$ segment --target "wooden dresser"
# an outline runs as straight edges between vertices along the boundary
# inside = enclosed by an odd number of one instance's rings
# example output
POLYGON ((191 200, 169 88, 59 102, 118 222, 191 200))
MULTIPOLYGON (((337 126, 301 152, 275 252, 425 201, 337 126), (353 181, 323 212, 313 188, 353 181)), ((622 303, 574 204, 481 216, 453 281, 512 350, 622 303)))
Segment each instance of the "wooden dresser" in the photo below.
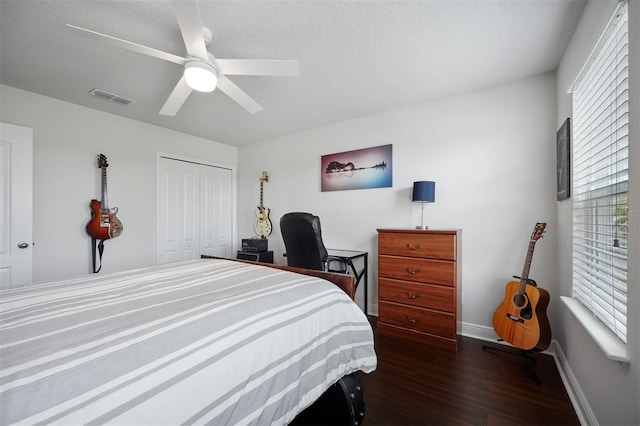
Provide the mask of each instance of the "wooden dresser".
POLYGON ((378 229, 378 251, 379 315, 376 329, 382 333, 388 333, 457 351, 457 322, 458 300, 457 290, 461 269, 460 258, 461 230, 378 229))

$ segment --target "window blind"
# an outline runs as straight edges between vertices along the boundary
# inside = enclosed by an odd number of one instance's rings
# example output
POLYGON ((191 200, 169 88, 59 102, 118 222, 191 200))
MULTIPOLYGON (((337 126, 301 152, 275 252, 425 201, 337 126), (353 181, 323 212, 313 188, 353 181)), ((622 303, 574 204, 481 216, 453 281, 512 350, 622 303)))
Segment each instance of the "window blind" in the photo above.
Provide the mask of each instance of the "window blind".
POLYGON ((627 263, 628 215, 628 129, 629 123, 628 100, 628 19, 626 3, 620 3, 608 27, 593 52, 573 89, 573 194, 573 296, 588 308, 620 338, 627 343, 627 263))

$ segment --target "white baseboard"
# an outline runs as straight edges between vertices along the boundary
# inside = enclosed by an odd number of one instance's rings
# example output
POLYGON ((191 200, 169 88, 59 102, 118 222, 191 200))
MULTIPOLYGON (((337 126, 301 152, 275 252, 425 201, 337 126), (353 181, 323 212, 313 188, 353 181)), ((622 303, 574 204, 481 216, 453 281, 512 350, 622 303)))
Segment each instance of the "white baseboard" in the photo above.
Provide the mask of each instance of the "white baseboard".
POLYGON ((462 335, 467 337, 476 338, 476 339, 498 343, 499 336, 495 332, 493 328, 469 323, 460 322, 458 325, 458 332, 462 335))
POLYGON ((571 369, 567 359, 561 347, 556 340, 552 340, 551 345, 552 351, 550 351, 553 356, 560 375, 581 425, 590 425, 597 426, 599 424, 576 378, 571 369))
MULTIPOLYGON (((567 359, 561 347, 556 340, 553 339, 548 349, 543 352, 552 356, 569 397, 579 420, 582 425, 598 425, 597 420, 576 378, 571 369, 567 359)), ((482 326, 469 323, 460 322, 458 326, 458 330, 461 335, 477 339, 496 343, 499 338, 492 327, 482 326)))

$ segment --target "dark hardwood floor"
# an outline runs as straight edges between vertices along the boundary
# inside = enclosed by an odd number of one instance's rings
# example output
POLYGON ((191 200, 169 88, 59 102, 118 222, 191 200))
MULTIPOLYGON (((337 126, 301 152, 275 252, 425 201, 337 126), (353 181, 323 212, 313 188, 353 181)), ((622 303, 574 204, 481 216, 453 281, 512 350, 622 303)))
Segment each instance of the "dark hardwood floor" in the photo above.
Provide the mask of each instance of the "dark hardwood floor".
MULTIPOLYGON (((539 353, 532 355, 536 360, 535 369, 541 383, 537 384, 528 370, 526 360, 519 354, 514 355, 483 349, 483 345, 505 348, 498 344, 459 336, 458 352, 450 352, 391 336, 376 334, 377 370, 369 374, 361 374, 366 400, 366 412, 363 425, 578 425, 579 421, 571 404, 552 357, 539 353)), ((375 331, 375 316, 371 320, 375 331)))

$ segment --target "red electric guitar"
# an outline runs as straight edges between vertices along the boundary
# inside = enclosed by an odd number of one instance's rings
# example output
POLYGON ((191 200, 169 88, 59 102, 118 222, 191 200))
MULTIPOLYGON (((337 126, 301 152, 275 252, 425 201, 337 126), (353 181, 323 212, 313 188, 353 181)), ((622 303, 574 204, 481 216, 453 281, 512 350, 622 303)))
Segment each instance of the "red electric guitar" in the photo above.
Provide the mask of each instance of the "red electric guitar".
POLYGON ((123 226, 121 222, 116 216, 118 209, 117 207, 111 209, 108 207, 107 184, 107 171, 108 163, 105 155, 99 153, 98 158, 98 166, 101 170, 102 174, 102 202, 95 199, 91 200, 90 205, 92 217, 86 226, 86 229, 89 235, 97 240, 104 240, 114 238, 120 235, 123 230, 123 226))

